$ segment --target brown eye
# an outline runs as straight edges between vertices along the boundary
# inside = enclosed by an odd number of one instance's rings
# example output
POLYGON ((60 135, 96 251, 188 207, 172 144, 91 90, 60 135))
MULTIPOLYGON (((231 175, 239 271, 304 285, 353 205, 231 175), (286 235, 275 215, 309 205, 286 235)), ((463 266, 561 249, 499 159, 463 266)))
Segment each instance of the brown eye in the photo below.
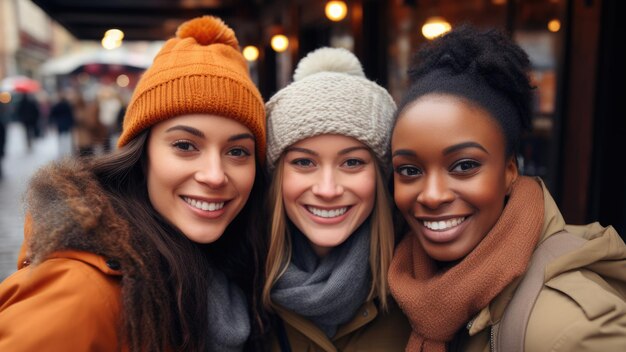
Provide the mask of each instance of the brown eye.
POLYGON ((252 155, 249 152, 243 148, 233 148, 227 152, 228 155, 236 157, 244 157, 252 155))
POLYGON ((345 161, 344 164, 346 166, 349 168, 355 168, 365 164, 365 162, 359 159, 353 158, 352 158, 345 161))
POLYGON ((304 158, 300 158, 292 161, 291 160, 291 164, 296 166, 305 168, 314 166, 314 164, 312 160, 304 158))
POLYGON ((452 172, 465 173, 466 173, 475 169, 481 166, 481 164, 473 160, 463 160, 453 165, 452 172))
POLYGON ((420 176, 423 172, 418 168, 414 166, 408 165, 402 165, 398 167, 395 170, 396 173, 402 176, 413 177, 420 176))
POLYGON ((175 148, 184 151, 193 151, 198 149, 190 142, 188 141, 177 141, 172 144, 172 146, 175 148))

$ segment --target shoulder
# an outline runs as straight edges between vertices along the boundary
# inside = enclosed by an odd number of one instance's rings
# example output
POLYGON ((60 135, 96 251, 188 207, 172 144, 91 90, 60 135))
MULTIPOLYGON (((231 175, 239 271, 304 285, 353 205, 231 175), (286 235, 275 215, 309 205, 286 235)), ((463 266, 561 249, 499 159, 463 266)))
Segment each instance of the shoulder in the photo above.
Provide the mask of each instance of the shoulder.
POLYGON ((37 349, 43 346, 49 346, 51 350, 69 350, 114 349, 118 341, 118 333, 120 318, 120 289, 118 276, 103 272, 100 268, 79 258, 63 256, 49 258, 37 266, 23 268, 0 284, 0 350, 24 351, 37 349))
POLYGON ((597 274, 589 270, 582 269, 566 272, 558 275, 546 282, 538 297, 529 319, 525 341, 527 351, 626 351, 626 304, 625 297, 597 274))

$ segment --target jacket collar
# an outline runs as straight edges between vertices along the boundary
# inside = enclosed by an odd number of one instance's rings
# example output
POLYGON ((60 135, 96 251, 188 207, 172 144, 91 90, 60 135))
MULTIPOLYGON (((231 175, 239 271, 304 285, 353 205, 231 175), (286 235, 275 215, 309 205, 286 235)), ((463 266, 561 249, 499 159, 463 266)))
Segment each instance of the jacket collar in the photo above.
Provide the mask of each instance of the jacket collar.
POLYGON ((275 311, 285 324, 287 324, 314 342, 325 351, 329 352, 336 351, 333 341, 336 341, 345 336, 357 330, 375 319, 378 314, 378 308, 374 300, 375 299, 371 299, 359 307, 356 314, 352 320, 347 323, 340 326, 335 336, 331 339, 327 337, 325 333, 314 324, 305 318, 280 306, 275 306, 275 311))
POLYGON ((18 267, 24 267, 31 263, 36 264, 48 258, 62 257, 80 260, 96 267, 108 274, 117 275, 119 271, 122 242, 130 236, 130 224, 118 215, 109 198, 92 172, 79 161, 70 159, 52 163, 40 169, 31 180, 26 196, 26 211, 24 231, 25 240, 18 259, 18 267))

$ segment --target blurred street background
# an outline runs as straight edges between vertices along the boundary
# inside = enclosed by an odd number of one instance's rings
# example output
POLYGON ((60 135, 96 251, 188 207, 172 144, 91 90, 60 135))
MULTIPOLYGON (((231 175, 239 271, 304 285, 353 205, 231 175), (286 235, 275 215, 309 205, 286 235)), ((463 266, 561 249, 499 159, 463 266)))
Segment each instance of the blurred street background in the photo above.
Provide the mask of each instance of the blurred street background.
POLYGON ((603 225, 614 225, 622 236, 626 236, 626 177, 620 172, 626 149, 622 142, 626 133, 626 48, 624 44, 626 1, 614 0, 217 0, 0 0, 0 281, 15 270, 17 252, 22 241, 23 208, 22 199, 29 178, 40 165, 63 156, 79 157, 110 152, 114 147, 128 101, 142 73, 150 64, 163 43, 174 35, 179 24, 191 18, 203 15, 217 15, 234 29, 252 77, 266 100, 275 92, 290 83, 295 64, 310 51, 323 46, 342 47, 352 51, 361 60, 366 76, 384 86, 398 103, 409 84, 407 74, 416 50, 447 30, 463 23, 504 30, 529 54, 532 68, 529 73, 536 88, 532 132, 524 138, 520 154, 524 174, 541 177, 555 198, 568 223, 580 224, 598 220, 603 225))
POLYGON ((38 167, 56 158, 59 154, 56 133, 52 132, 33 142, 32 151, 28 152, 25 129, 19 123, 12 123, 8 125, 7 138, 7 148, 3 161, 4 171, 3 176, 0 180, 0 279, 4 279, 15 271, 18 251, 23 239, 23 229, 24 213, 21 200, 29 178, 38 167))

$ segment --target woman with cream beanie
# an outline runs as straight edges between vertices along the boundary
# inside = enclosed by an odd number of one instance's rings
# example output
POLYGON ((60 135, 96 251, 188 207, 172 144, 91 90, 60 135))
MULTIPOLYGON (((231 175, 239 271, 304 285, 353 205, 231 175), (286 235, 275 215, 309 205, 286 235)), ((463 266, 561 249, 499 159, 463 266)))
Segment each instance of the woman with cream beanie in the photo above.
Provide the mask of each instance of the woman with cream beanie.
POLYGON ((270 343, 272 351, 402 351, 408 337, 409 325, 390 296, 387 284, 387 271, 393 251, 394 236, 389 199, 386 188, 388 149, 395 103, 385 89, 366 79, 358 59, 345 49, 321 48, 307 55, 298 65, 294 75, 294 82, 274 95, 266 105, 268 117, 268 167, 272 175, 269 198, 271 218, 263 304, 279 317, 270 343))

